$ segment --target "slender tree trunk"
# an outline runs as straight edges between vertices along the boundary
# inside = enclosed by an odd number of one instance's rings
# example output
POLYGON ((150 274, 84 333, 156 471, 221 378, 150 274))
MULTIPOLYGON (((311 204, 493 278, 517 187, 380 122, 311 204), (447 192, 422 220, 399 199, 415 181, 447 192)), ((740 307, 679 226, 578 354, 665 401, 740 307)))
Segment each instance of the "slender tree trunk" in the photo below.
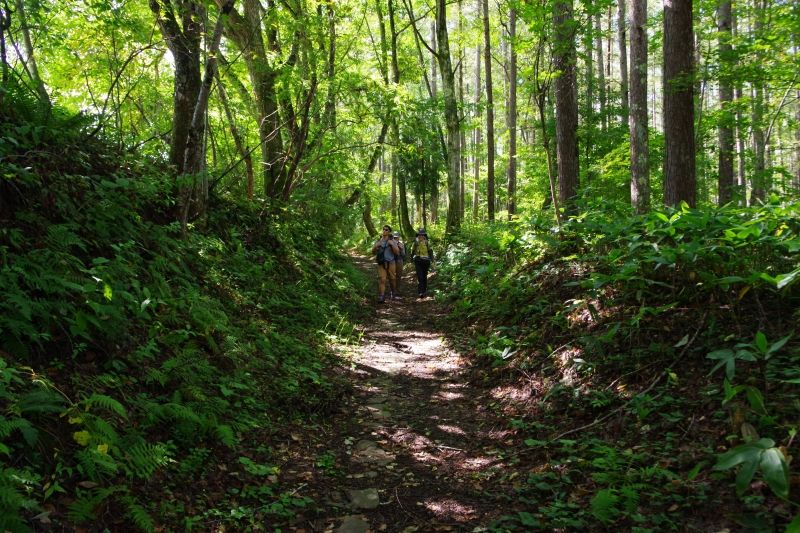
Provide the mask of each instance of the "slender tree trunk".
POLYGON ((460 134, 458 110, 455 88, 455 79, 452 67, 447 26, 446 5, 446 0, 437 0, 437 16, 436 20, 437 36, 437 57, 442 78, 445 118, 447 133, 448 189, 448 209, 446 227, 446 233, 450 235, 458 231, 461 225, 460 210, 460 134))
POLYGON ((175 14, 170 0, 150 0, 150 7, 155 15, 162 34, 173 56, 174 64, 174 83, 172 125, 169 159, 170 164, 175 168, 177 176, 183 174, 187 140, 190 132, 193 114, 202 81, 200 71, 200 44, 201 40, 200 7, 196 2, 187 2, 182 5, 182 12, 175 14))
MULTIPOLYGON (((459 77, 459 97, 458 101, 459 117, 459 148, 460 158, 459 181, 460 191, 459 196, 460 220, 463 221, 465 216, 466 192, 467 158, 467 149, 466 132, 464 126, 466 122, 464 72, 466 57, 463 41, 460 41, 459 48, 459 63, 458 67, 459 77)), ((458 0, 458 20, 459 36, 463 35, 463 0, 458 0)))
MULTIPOLYGON (((409 212, 406 188, 406 181, 404 175, 397 175, 398 164, 399 130, 396 111, 393 110, 391 121, 391 125, 392 143, 394 148, 392 152, 392 168, 398 188, 401 233, 408 239, 414 234, 414 230, 409 218, 409 212)), ((390 34, 391 69, 392 77, 392 81, 395 86, 399 85, 400 81, 400 74, 397 45, 398 35, 395 20, 395 15, 394 0, 388 0, 388 13, 390 34)))
MULTIPOLYGON (((478 218, 481 160, 482 131, 479 121, 476 121, 474 151, 474 175, 472 205, 472 216, 473 222, 477 222, 478 218)), ((476 50, 476 72, 475 95, 475 105, 477 116, 480 117, 481 86, 481 69, 482 53, 481 46, 479 43, 476 50)), ((477 0, 479 16, 482 8, 482 0, 477 0)))
POLYGON ((622 123, 627 125, 628 121, 629 106, 627 53, 626 34, 627 25, 626 16, 626 5, 625 0, 618 0, 619 4, 618 15, 617 19, 618 23, 618 40, 620 71, 620 81, 621 103, 622 123))
MULTIPOLYGON (((589 164, 594 146, 595 114, 594 110, 595 98, 594 92, 595 86, 594 73, 593 38, 592 19, 590 15, 583 40, 585 57, 585 73, 586 101, 584 113, 585 119, 585 141, 583 145, 586 168, 590 168, 589 164)), ((587 10, 591 10, 594 0, 587 0, 587 10)), ((587 180, 591 179, 591 172, 586 172, 587 180)))
POLYGON ((495 151, 493 94, 492 73, 491 41, 488 0, 483 0, 484 54, 486 93, 487 163, 487 209, 489 222, 494 222, 495 218, 495 174, 494 165, 495 151))
MULTIPOLYGON (((751 184, 751 195, 750 204, 754 205, 765 200, 768 184, 766 178, 766 140, 764 130, 764 97, 765 89, 761 62, 757 61, 756 78, 753 82, 752 127, 752 136, 754 159, 754 165, 751 184)), ((756 39, 760 38, 763 32, 764 8, 764 0, 756 0, 754 4, 755 10, 754 34, 756 39)), ((756 58, 760 59, 763 54, 756 52, 756 58)))
POLYGON ((599 106, 601 125, 601 129, 604 134, 607 130, 606 101, 606 92, 605 67, 604 56, 603 51, 601 15, 599 9, 595 16, 596 33, 595 40, 596 38, 595 46, 597 53, 598 92, 599 100, 599 106))
POLYGON ((636 213, 643 213, 649 210, 650 204, 649 161, 648 105, 647 82, 648 66, 646 25, 647 21, 647 0, 631 0, 631 44, 630 112, 629 123, 631 150, 631 203, 636 213))
POLYGON ((509 154, 508 177, 508 215, 510 221, 516 213, 517 155, 517 62, 516 39, 516 20, 517 16, 516 9, 511 7, 509 17, 509 45, 510 49, 509 82, 508 122, 509 132, 509 154))
POLYGON ((254 194, 254 175, 252 157, 249 147, 245 146, 242 136, 236 124, 235 119, 228 100, 226 90, 222 83, 219 73, 215 72, 219 97, 225 113, 238 155, 245 162, 246 172, 246 193, 248 199, 252 199, 254 194))
POLYGON ((185 235, 189 216, 192 211, 202 218, 206 213, 208 194, 208 182, 205 173, 205 139, 204 134, 206 126, 208 101, 212 84, 216 70, 216 58, 223 31, 223 21, 233 7, 234 0, 228 0, 223 7, 215 26, 209 46, 204 75, 194 108, 184 154, 183 173, 192 177, 193 185, 182 194, 182 209, 181 226, 185 235))
POLYGON ((560 73, 555 80, 556 112, 557 161, 559 184, 559 200, 568 213, 573 211, 579 183, 579 167, 577 133, 578 119, 576 77, 576 57, 573 8, 572 0, 554 0, 554 68, 560 73))
POLYGON ((35 89, 41 103, 49 107, 50 103, 49 95, 41 78, 36 60, 25 8, 23 0, 16 0, 16 16, 19 21, 23 39, 23 43, 26 55, 25 62, 35 89))
POLYGON ((664 201, 666 205, 677 206, 683 201, 693 208, 696 204, 696 175, 695 152, 693 84, 694 56, 694 43, 692 21, 692 0, 664 0, 664 107, 665 160, 664 169, 664 201))
POLYGON ((719 78, 719 92, 720 106, 722 113, 718 129, 719 149, 718 172, 718 205, 722 206, 731 201, 734 182, 734 140, 733 135, 734 117, 731 107, 733 99, 733 89, 731 81, 732 56, 731 35, 731 28, 732 6, 731 0, 719 0, 717 16, 719 39, 719 52, 721 67, 719 78))

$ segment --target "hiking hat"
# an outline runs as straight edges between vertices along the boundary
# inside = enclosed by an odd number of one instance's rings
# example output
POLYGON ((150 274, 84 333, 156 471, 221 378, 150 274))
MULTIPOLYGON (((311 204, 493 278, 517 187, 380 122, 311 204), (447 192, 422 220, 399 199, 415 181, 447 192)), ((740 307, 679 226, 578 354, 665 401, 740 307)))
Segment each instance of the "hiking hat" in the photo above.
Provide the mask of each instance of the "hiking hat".
POLYGON ((423 228, 419 228, 417 232, 417 235, 425 235, 427 236, 426 230, 423 228))
POLYGON ((399 231, 395 231, 393 234, 393 237, 397 237, 397 238, 401 237, 401 235, 399 231))

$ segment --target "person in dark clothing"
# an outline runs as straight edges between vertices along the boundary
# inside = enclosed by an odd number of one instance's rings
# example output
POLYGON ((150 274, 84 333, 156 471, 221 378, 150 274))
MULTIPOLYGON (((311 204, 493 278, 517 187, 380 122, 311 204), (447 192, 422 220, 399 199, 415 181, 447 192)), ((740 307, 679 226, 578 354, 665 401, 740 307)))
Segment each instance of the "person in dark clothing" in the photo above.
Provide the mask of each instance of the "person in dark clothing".
POLYGON ((430 267, 434 260, 434 255, 429 243, 427 234, 425 228, 421 228, 417 231, 417 235, 412 246, 411 253, 412 261, 414 262, 418 283, 418 295, 421 299, 427 295, 427 277, 430 267))

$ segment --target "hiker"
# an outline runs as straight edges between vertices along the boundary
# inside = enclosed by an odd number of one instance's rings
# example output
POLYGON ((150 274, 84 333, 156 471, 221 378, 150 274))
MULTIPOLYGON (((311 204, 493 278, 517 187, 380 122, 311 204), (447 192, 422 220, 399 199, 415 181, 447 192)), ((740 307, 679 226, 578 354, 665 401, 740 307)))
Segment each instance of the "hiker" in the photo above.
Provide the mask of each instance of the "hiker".
POLYGON ((376 258, 378 266, 379 282, 379 293, 378 302, 382 304, 385 300, 385 288, 387 276, 390 284, 390 299, 397 299, 396 274, 396 266, 395 261, 400 252, 399 248, 392 238, 391 227, 386 224, 383 229, 381 238, 373 245, 372 252, 376 254, 376 258))
POLYGON ((427 277, 429 269, 434 259, 433 253, 429 243, 427 234, 425 228, 421 228, 417 231, 417 235, 412 246, 411 253, 412 261, 414 262, 418 283, 418 298, 425 298, 427 291, 427 277))
POLYGON ((399 231, 395 231, 393 234, 393 238, 399 249, 399 253, 395 260, 395 273, 397 292, 399 295, 403 272, 403 267, 405 263, 406 253, 405 245, 402 241, 402 237, 399 231))

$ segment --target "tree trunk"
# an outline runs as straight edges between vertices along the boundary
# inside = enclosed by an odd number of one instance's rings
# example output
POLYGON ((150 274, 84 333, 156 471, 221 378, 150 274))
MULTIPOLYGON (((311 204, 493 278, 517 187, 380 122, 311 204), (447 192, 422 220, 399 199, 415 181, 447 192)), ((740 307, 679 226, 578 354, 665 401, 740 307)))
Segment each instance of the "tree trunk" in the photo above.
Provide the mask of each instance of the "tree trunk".
POLYGON ((181 6, 182 10, 176 15, 170 0, 150 0, 150 8, 156 16, 159 27, 167 45, 172 53, 174 62, 174 78, 173 109, 169 161, 176 171, 176 175, 184 174, 184 162, 188 137, 191 127, 194 110, 202 83, 200 69, 200 46, 202 29, 200 13, 201 7, 195 2, 186 2, 181 6))
MULTIPOLYGON (((459 152, 460 156, 459 181, 460 189, 459 196, 460 220, 464 221, 466 199, 465 195, 467 168, 467 149, 466 132, 463 126, 466 123, 464 73, 466 58, 463 40, 459 45, 459 63, 458 67, 459 77, 459 96, 458 100, 459 118, 459 152)), ((463 0, 458 0, 458 19, 459 35, 463 35, 463 0)))
MULTIPOLYGON (((765 200, 768 184, 766 178, 766 142, 764 130, 764 83, 761 60, 762 56, 761 52, 756 52, 756 77, 753 81, 752 120, 752 136, 754 161, 753 172, 751 179, 751 191, 750 206, 765 200)), ((764 5, 763 0, 755 0, 754 5, 754 35, 755 39, 761 38, 763 33, 764 5)))
POLYGON ((517 170, 517 62, 516 39, 516 20, 517 16, 516 9, 511 7, 509 17, 509 44, 510 50, 509 83, 508 121, 509 135, 509 153, 508 176, 508 215, 510 221, 516 213, 516 192, 517 170))
POLYGON ((650 209, 648 109, 647 78, 648 68, 646 22, 647 24, 647 0, 631 0, 631 51, 630 110, 629 124, 631 151, 631 203, 636 213, 643 213, 650 209))
POLYGON ((48 107, 51 103, 43 81, 41 78, 36 60, 25 9, 23 0, 16 0, 16 15, 19 20, 26 55, 25 64, 29 73, 35 89, 41 103, 48 107))
MULTIPOLYGON (((595 115, 594 110, 595 97, 594 94, 595 83, 594 78, 594 69, 592 17, 589 16, 585 34, 583 38, 584 50, 585 72, 586 100, 584 112, 584 123, 585 141, 583 145, 586 167, 588 168, 594 146, 595 115)), ((593 7, 594 0, 587 0, 586 10, 591 10, 593 7)), ((591 177, 591 172, 586 172, 587 182, 591 177)))
POLYGON ((595 47, 597 51, 598 94, 599 98, 599 109, 600 113, 601 129, 604 134, 607 130, 606 101, 606 95, 605 66, 603 50, 601 15, 599 9, 595 16, 596 33, 595 40, 595 47))
POLYGON ((230 107, 225 88, 217 70, 215 73, 219 97, 225 113, 238 155, 245 162, 246 172, 246 192, 247 198, 252 200, 254 193, 254 175, 252 158, 250 148, 244 145, 244 141, 235 121, 234 115, 230 107))
POLYGON ((489 19, 489 11, 488 0, 484 0, 482 5, 483 11, 484 49, 485 79, 486 87, 487 163, 487 204, 488 218, 489 222, 494 222, 495 218, 495 178, 494 161, 495 153, 494 120, 491 46, 491 39, 489 19))
POLYGON ((731 0, 720 0, 717 13, 720 63, 721 71, 719 75, 719 97, 722 114, 718 129, 719 148, 718 171, 718 205, 722 206, 731 201, 734 182, 734 140, 733 136, 734 116, 731 109, 733 97, 733 89, 731 81, 732 56, 731 35, 731 29, 732 7, 731 0))
MULTIPOLYGON (((473 222, 477 222, 478 218, 480 178, 481 160, 480 152, 482 141, 482 132, 480 123, 476 120, 474 150, 474 176, 472 206, 472 218, 473 222)), ((481 46, 479 43, 476 50, 476 72, 475 95, 475 105, 477 117, 480 117, 481 86, 481 66, 482 54, 481 46)), ((482 0, 477 0, 479 16, 482 6, 482 0)))
POLYGON ((618 19, 618 40, 620 71, 620 82, 622 123, 626 125, 629 121, 628 117, 629 109, 628 78, 626 31, 627 26, 626 15, 626 5, 625 0, 619 0, 618 19))
POLYGON ((554 67, 559 73, 555 80, 556 112, 557 161, 559 184, 559 199, 563 208, 570 212, 574 211, 574 202, 577 195, 579 180, 579 170, 577 132, 578 120, 576 77, 576 57, 573 9, 572 0, 554 0, 554 67))
POLYGON ((664 89, 663 117, 665 141, 664 186, 664 203, 669 206, 677 206, 683 201, 693 208, 696 204, 696 179, 695 156, 693 81, 694 55, 694 43, 692 21, 692 0, 664 0, 664 73, 663 77, 664 89))
POLYGON ((446 225, 446 234, 450 235, 457 232, 461 225, 460 210, 460 132, 454 73, 452 68, 446 14, 446 0, 437 0, 437 15, 436 19, 437 37, 437 57, 441 73, 444 102, 444 108, 447 133, 448 185, 448 209, 446 225))

